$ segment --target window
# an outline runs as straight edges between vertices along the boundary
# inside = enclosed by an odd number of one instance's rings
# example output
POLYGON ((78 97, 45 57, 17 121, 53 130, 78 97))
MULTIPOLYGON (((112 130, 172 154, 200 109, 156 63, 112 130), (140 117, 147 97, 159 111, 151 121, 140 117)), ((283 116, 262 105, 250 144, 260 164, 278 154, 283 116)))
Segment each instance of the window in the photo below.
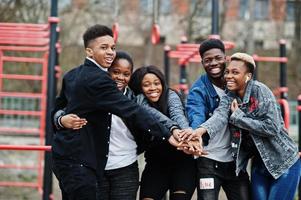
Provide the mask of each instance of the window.
MULTIPOLYGON (((266 19, 268 18, 269 10, 268 8, 269 4, 269 0, 255 0, 254 5, 253 11, 253 15, 255 20, 261 20, 266 19)), ((249 19, 249 1, 247 0, 240 0, 240 5, 239 14, 240 18, 245 19, 249 19)))
POLYGON ((287 1, 286 6, 286 20, 289 21, 294 21, 295 17, 295 3, 299 3, 301 2, 291 1, 287 1))
POLYGON ((145 13, 145 15, 149 15, 153 13, 153 0, 140 0, 140 8, 142 12, 140 13, 145 13))
POLYGON ((239 15, 239 16, 241 19, 245 19, 247 18, 246 13, 248 12, 248 8, 249 4, 248 6, 249 1, 247 0, 240 0, 239 15))
POLYGON ((167 15, 165 14, 170 14, 171 10, 171 1, 169 0, 160 0, 159 3, 160 14, 167 15))
POLYGON ((257 0, 255 1, 254 10, 254 19, 259 20, 267 19, 268 17, 269 11, 268 7, 269 5, 269 1, 267 0, 257 0))

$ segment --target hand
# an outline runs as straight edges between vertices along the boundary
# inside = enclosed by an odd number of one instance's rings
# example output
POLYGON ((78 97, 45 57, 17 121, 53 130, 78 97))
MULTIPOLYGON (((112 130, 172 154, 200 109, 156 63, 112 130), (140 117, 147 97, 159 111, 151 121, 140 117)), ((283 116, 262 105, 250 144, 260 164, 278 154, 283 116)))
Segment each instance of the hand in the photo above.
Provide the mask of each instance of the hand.
POLYGON ((192 128, 188 128, 180 130, 180 136, 179 134, 180 141, 183 141, 184 140, 193 134, 194 132, 192 128))
POLYGON ((175 138, 172 134, 168 140, 168 142, 172 145, 176 147, 179 147, 181 145, 176 138, 175 138))
POLYGON ((195 129, 191 135, 186 139, 187 141, 194 140, 199 140, 200 137, 203 137, 201 136, 207 132, 208 131, 204 128, 202 127, 198 127, 200 128, 195 129))
POLYGON ((172 130, 172 135, 174 138, 175 139, 179 142, 181 141, 181 138, 182 134, 180 129, 176 128, 172 130))
POLYGON ((183 150, 183 152, 187 154, 191 154, 197 156, 207 155, 209 153, 205 151, 204 152, 202 143, 202 139, 201 137, 197 140, 192 140, 188 142, 186 142, 180 145, 177 149, 179 150, 183 150))
POLYGON ((234 99, 231 104, 231 111, 232 113, 236 111, 239 107, 239 105, 236 99, 234 99))
POLYGON ((60 120, 61 124, 66 128, 72 129, 76 130, 82 128, 85 124, 86 126, 87 122, 85 118, 81 118, 74 114, 69 114, 62 116, 60 120))

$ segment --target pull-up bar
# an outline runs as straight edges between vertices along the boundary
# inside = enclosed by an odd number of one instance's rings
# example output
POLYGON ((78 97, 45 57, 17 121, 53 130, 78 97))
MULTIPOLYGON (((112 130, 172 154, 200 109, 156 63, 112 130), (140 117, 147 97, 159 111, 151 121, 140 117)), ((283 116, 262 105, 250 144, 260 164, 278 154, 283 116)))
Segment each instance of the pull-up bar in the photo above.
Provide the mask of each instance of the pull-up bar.
POLYGON ((0 150, 20 150, 25 151, 23 150, 32 151, 51 151, 51 146, 35 145, 0 145, 0 150))

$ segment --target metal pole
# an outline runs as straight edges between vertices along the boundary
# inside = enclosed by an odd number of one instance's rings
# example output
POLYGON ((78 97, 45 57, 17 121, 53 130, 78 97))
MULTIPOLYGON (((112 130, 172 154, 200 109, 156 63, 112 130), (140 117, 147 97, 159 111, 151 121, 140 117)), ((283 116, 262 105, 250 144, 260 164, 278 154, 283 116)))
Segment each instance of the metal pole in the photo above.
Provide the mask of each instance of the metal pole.
POLYGON ((170 68, 169 57, 168 55, 170 51, 170 48, 167 44, 164 48, 164 72, 167 85, 169 85, 170 77, 170 68))
MULTIPOLYGON (((51 120, 51 111, 53 110, 55 101, 56 91, 55 65, 57 61, 56 57, 57 55, 56 51, 57 33, 57 26, 58 20, 53 19, 57 19, 58 13, 58 4, 57 0, 51 0, 51 16, 49 21, 50 25, 50 40, 49 51, 48 66, 47 97, 46 120, 46 132, 45 139, 46 145, 51 145, 52 141, 53 132, 51 120)), ((43 195, 42 200, 50 200, 52 192, 52 169, 51 171, 52 163, 51 152, 45 152, 44 174, 43 183, 43 195)))
MULTIPOLYGON (((299 150, 300 152, 301 148, 301 93, 298 97, 298 105, 297 110, 299 114, 298 115, 299 120, 298 121, 299 137, 298 136, 299 150)), ((298 194, 300 200, 301 198, 301 183, 299 183, 299 187, 298 194)))
POLYGON ((259 68, 258 70, 259 64, 259 62, 255 61, 256 69, 255 67, 253 78, 255 80, 259 79, 258 78, 258 74, 259 68))
MULTIPOLYGON (((283 88, 287 86, 287 76, 286 63, 284 62, 280 62, 280 88, 283 88)), ((286 41, 282 39, 282 40, 279 41, 280 47, 280 57, 286 57, 286 41)), ((282 91, 280 95, 281 98, 286 99, 287 99, 287 92, 280 90, 282 91)))
MULTIPOLYGON (((186 66, 187 62, 183 63, 180 63, 180 81, 179 79, 180 92, 182 99, 186 99, 185 89, 187 85, 187 79, 186 66)), ((181 40, 181 44, 187 43, 187 39, 186 36, 182 36, 181 40)))
POLYGON ((219 1, 217 0, 212 0, 212 26, 211 24, 212 28, 211 34, 214 35, 218 35, 219 33, 219 1))

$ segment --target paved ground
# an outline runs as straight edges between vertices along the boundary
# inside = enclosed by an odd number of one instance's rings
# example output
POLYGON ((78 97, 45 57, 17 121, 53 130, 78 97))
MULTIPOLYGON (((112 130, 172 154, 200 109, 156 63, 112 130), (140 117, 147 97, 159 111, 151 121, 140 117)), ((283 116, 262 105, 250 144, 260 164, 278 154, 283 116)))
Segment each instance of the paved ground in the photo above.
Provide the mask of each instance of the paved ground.
MULTIPOLYGON (((41 200, 41 193, 35 189, 30 188, 12 187, 0 187, 0 200, 41 200)), ((35 164, 39 153, 13 151, 0 151, 0 164, 4 164, 29 165, 35 164)), ((0 169, 0 181, 24 181, 28 182, 35 181, 37 176, 37 172, 30 170, 21 170, 17 169, 13 170, 9 169, 0 169)), ((30 144, 32 145, 40 143, 38 139, 34 137, 24 137, 2 136, 0 134, 0 144, 30 144)), ((53 183, 53 188, 54 200, 61 199, 56 178, 54 176, 53 183)), ((297 127, 290 127, 290 134, 295 141, 297 141, 297 127)), ((220 200, 227 200, 223 192, 222 191, 220 195, 220 200)), ((140 164, 140 168, 143 169, 143 158, 139 159, 140 164)), ((194 195, 193 200, 196 200, 196 195, 194 195)))

